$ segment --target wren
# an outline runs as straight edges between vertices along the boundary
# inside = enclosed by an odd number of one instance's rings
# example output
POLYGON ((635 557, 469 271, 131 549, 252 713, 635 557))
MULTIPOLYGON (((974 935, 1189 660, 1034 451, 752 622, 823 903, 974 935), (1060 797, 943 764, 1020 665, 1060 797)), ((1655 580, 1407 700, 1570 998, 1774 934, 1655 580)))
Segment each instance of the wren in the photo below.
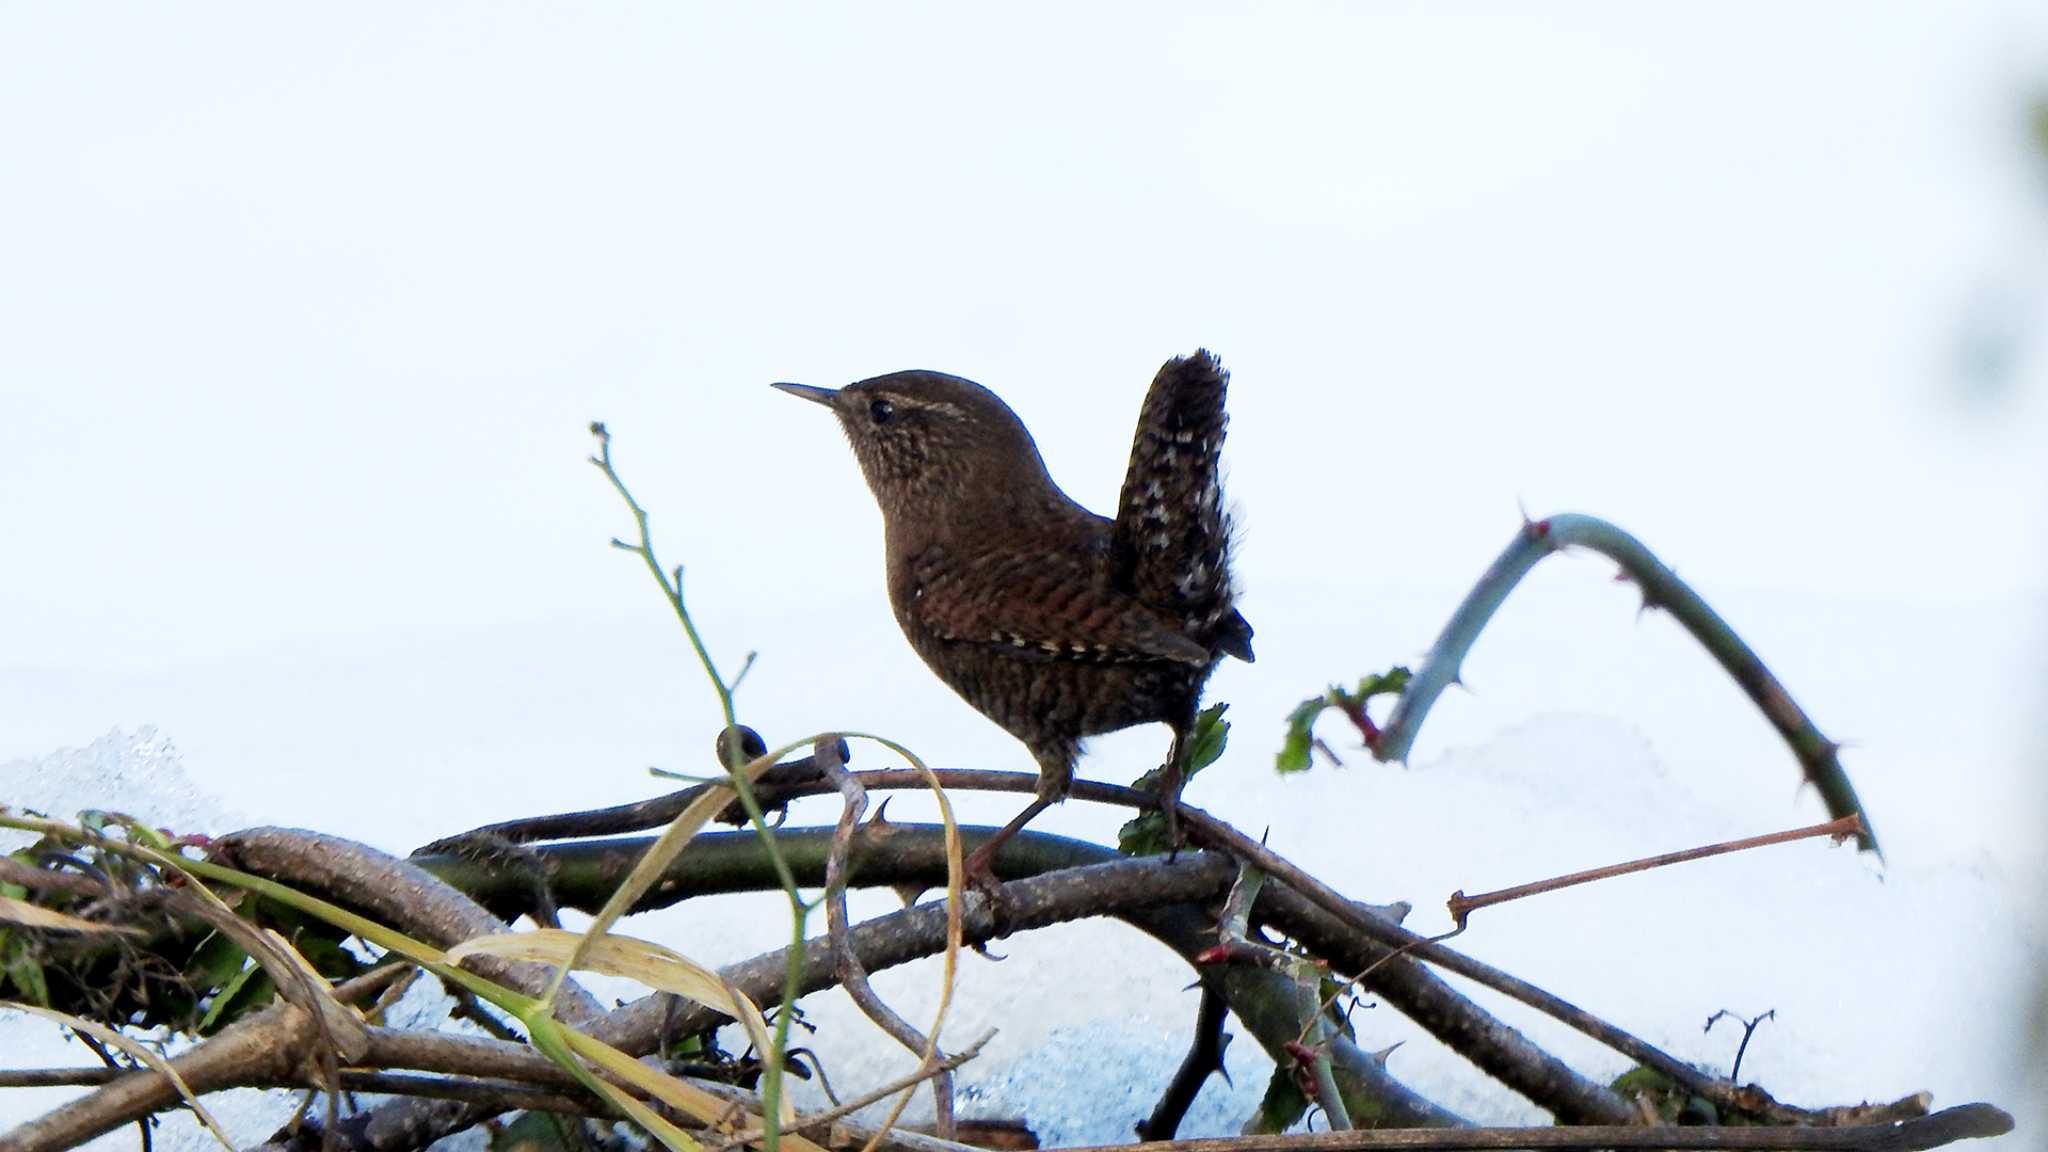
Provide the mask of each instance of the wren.
POLYGON ((970 380, 930 371, 897 372, 834 389, 780 382, 774 387, 831 408, 847 436, 884 518, 888 592, 896 619, 917 655, 968 703, 1027 745, 1041 776, 1033 802, 969 858, 969 874, 987 885, 996 850, 1041 811, 1067 795, 1083 737, 1161 721, 1174 731, 1159 798, 1177 844, 1176 806, 1202 686, 1223 655, 1251 661, 1251 628, 1236 609, 1229 567, 1232 531, 1218 476, 1228 374, 1206 350, 1165 363, 1144 399, 1114 520, 1091 513, 1057 487, 1025 425, 996 394, 970 380))

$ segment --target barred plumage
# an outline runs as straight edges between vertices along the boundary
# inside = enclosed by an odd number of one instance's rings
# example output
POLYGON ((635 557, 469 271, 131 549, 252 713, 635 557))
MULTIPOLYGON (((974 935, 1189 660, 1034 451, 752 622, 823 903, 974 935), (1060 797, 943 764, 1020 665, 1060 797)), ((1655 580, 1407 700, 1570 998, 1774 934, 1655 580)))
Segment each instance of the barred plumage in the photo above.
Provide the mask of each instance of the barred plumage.
POLYGON ((1231 526, 1221 493, 1220 458, 1228 418, 1224 409, 1229 375, 1211 353, 1200 349, 1194 356, 1170 360, 1155 377, 1141 410, 1112 534, 1116 584, 1142 602, 1170 611, 1199 642, 1245 660, 1251 660, 1250 628, 1235 610, 1229 563, 1231 526))

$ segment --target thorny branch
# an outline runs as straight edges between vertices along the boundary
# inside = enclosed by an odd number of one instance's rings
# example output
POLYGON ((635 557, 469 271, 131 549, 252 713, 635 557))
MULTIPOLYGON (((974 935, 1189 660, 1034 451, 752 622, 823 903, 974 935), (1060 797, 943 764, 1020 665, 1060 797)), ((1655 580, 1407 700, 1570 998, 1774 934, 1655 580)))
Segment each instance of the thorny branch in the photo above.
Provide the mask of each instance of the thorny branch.
MULTIPOLYGON (((1827 738, 1751 648, 1704 599, 1637 539, 1609 522, 1581 514, 1560 514, 1525 522, 1447 621, 1423 664, 1400 695, 1386 723, 1370 733, 1373 755, 1384 761, 1404 760, 1420 725, 1443 690, 1458 679, 1463 661, 1481 631, 1519 581, 1545 556, 1577 546, 1595 551, 1616 562, 1642 592, 1644 606, 1664 609, 1722 666, 1786 743, 1836 819, 1863 811, 1838 757, 1840 744, 1827 738)), ((1877 851, 1877 841, 1866 820, 1860 843, 1866 850, 1877 851)))
POLYGON ((928 1038, 890 1007, 873 988, 866 971, 850 943, 846 893, 851 845, 867 806, 866 793, 857 780, 844 769, 840 753, 841 742, 828 742, 817 750, 815 761, 827 780, 837 788, 844 799, 843 810, 835 830, 826 868, 825 903, 835 974, 844 989, 868 1018, 920 1060, 920 1068, 930 1068, 934 1099, 936 1134, 950 1140, 954 1134, 952 1077, 936 1037, 928 1038))
MULTIPOLYGON (((1692 1092, 1734 1111, 1751 1111, 1759 1102, 1737 1094, 1733 1084, 1713 1079, 1653 1045, 1544 990, 1398 926, 1397 918, 1407 906, 1376 907, 1351 901, 1233 827, 1183 802, 1181 820, 1193 829, 1195 838, 1256 866, 1372 945, 1351 968, 1356 971, 1387 961, 1387 950, 1401 951, 1498 991, 1605 1043, 1635 1061, 1666 1074, 1692 1092)), ((1032 792, 1037 778, 1028 774, 979 770, 933 770, 947 790, 1032 792)), ((1421 981, 1396 965, 1386 965, 1367 986, 1392 999, 1400 994, 1388 989, 1399 986, 1436 1006, 1457 995, 1439 980, 1421 981)), ((1156 795, 1147 791, 1076 779, 1069 794, 1073 799, 1145 810, 1156 807, 1156 795)), ((905 769, 853 773, 869 790, 926 788, 924 776, 905 769)), ((832 790, 820 777, 789 780, 764 801, 776 804, 832 790)), ((1429 1010, 1395 1003, 1428 1028, 1433 1020, 1448 1023, 1466 1017, 1464 1011, 1429 1010)), ((1596 1094, 1581 1092, 1576 1095, 1594 1110, 1577 1116, 1578 1120, 1620 1119, 1623 1113, 1609 1111, 1596 1094)), ((1508 1077, 1511 1065, 1556 1062, 1534 1057, 1533 1052, 1486 1067, 1492 1075, 1508 1077)), ((1486 1029, 1465 1031, 1461 1025, 1450 1025, 1461 1034, 1460 1041, 1438 1035, 1456 1048, 1460 1042, 1485 1045, 1486 1029)), ((1561 1064, 1538 1076, 1535 1082, 1551 1085, 1574 1083, 1576 1076, 1560 1075, 1561 1064)), ((671 876, 673 883, 688 885, 688 876, 671 876)))
POLYGON ((1466 1150, 1540 1149, 1585 1152, 1602 1149, 1661 1150, 1814 1150, 1820 1152, 1922 1152, 1961 1140, 1994 1137, 2013 1131, 2012 1117, 1988 1104, 1969 1104, 1896 1124, 1874 1123, 1831 1128, 1632 1126, 1527 1127, 1329 1132, 1071 1148, 1063 1152, 1393 1152, 1462 1152, 1466 1150))
MULTIPOLYGON (((1171 877, 1205 875, 1206 892, 1218 893, 1229 875, 1204 864, 1200 854, 1187 854, 1178 861, 1127 860, 1112 864, 1103 876, 1105 884, 1087 889, 1072 888, 1066 873, 1018 883, 1013 889, 1022 893, 1005 901, 1019 912, 1017 928, 1031 928, 1044 921, 1052 906, 1043 902, 1043 896, 1063 891, 1062 906, 1078 911, 1122 908, 1129 915, 1142 904, 1120 904, 1117 893, 1133 894, 1130 889, 1107 883, 1109 875, 1128 873, 1133 881, 1141 872, 1152 876, 1134 886, 1153 898, 1188 901, 1195 890, 1177 888, 1171 877)), ((866 965, 887 965, 943 947, 944 917, 943 910, 920 906, 858 927, 850 934, 866 965), (899 932, 913 924, 920 925, 920 936, 904 937, 899 932), (893 933, 900 943, 876 948, 893 933), (906 952, 900 949, 913 938, 922 941, 906 952)), ((1318 910, 1303 903, 1290 913, 1287 908, 1300 897, 1279 889, 1268 893, 1268 899, 1277 902, 1275 909, 1261 913, 1264 919, 1313 948, 1334 939, 1356 941, 1355 935, 1343 931, 1341 924, 1316 929, 1318 910)), ((662 1014, 642 1001, 609 1014, 598 1026, 613 1041, 651 1044, 660 1027, 662 1014)), ((782 963, 780 955, 771 954, 727 972, 742 991, 773 989, 782 963)), ((832 981, 829 959, 820 948, 805 964, 805 988, 828 986, 832 981)), ((864 882, 888 883, 913 877, 891 873, 885 862, 863 852, 860 871, 864 882)), ((934 836, 911 826, 891 826, 886 839, 892 849, 934 836)), ((927 881, 944 872, 938 852, 926 851, 920 875, 927 881)), ((985 940, 995 927, 980 909, 973 916, 972 935, 985 940)), ((483 1114, 471 1107, 443 1116, 439 1124, 473 1121, 483 1114)), ((811 859, 803 834, 792 836, 790 846, 794 857, 811 859)), ((692 1030, 711 1022, 695 1011, 680 1026, 692 1030)), ((416 1139, 430 1139, 437 1127, 417 1128, 416 1139)), ((1354 963, 1339 949, 1328 952, 1341 963, 1354 963)), ((818 836, 818 858, 826 853, 826 836, 818 836)), ((1020 841, 1019 850, 1027 856, 1035 844, 1020 841)), ((511 880, 511 890, 525 890, 523 881, 511 880)), ((758 844, 746 847, 758 860, 758 844)), ((612 848, 630 853, 630 845, 617 845, 612 848)), ((376 1147, 416 1146, 409 1142, 401 1145, 380 1144, 376 1147)), ((703 864, 686 858, 678 864, 703 864)), ((699 872, 702 868, 690 867, 685 872, 699 872)), ((692 852, 709 844, 692 845, 692 852)), ((1091 849, 1106 856, 1105 849, 1091 849)), ((1032 838, 1044 842, 1056 838, 1032 838)))
POLYGON ((1455 892, 1446 903, 1458 932, 1464 931, 1469 914, 1476 910, 1578 885, 1730 853, 1824 836, 1832 837, 1838 842, 1848 837, 1863 835, 1864 823, 1860 812, 1821 824, 1713 844, 1583 871, 1468 897, 1462 890, 1455 892))
POLYGON ((1151 1114, 1136 1126, 1135 1131, 1141 1141, 1163 1141, 1173 1139, 1188 1110, 1211 1075, 1220 1075, 1229 1080, 1224 1058, 1232 1036, 1224 1030, 1228 1007, 1226 999, 1212 979, 1204 978, 1202 986, 1194 1033, 1187 1053, 1151 1114))

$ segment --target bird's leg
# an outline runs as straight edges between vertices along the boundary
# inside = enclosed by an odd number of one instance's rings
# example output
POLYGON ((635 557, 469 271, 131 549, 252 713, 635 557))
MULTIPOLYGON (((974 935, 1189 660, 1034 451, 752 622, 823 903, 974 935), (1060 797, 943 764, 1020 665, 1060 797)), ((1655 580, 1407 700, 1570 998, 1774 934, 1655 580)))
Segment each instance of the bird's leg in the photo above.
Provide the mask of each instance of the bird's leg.
POLYGON ((1000 882, 991 867, 996 853, 1033 819, 1047 808, 1065 799, 1072 780, 1071 753, 1062 764, 1055 758, 1041 758, 1040 775, 1034 799, 1013 819, 968 856, 965 865, 966 880, 976 889, 993 898, 1000 882))
POLYGON ((1040 813, 1055 802, 1056 798, 1041 796, 1037 797, 1013 819, 968 856, 965 865, 965 878, 970 885, 993 898, 1000 882, 991 865, 995 856, 1003 845, 1040 813))
POLYGON ((1179 823, 1178 802, 1184 783, 1184 757, 1188 744, 1189 726, 1177 724, 1173 728, 1173 736, 1167 761, 1163 766, 1156 793, 1166 829, 1169 856, 1176 854, 1185 842, 1179 823))

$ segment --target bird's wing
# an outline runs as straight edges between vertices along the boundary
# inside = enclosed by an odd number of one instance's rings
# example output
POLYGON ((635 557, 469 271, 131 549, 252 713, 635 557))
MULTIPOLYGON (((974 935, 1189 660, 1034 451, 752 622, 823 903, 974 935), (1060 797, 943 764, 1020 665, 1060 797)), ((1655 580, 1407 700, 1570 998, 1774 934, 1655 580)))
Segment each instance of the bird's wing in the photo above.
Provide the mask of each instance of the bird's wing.
POLYGON ((1249 628, 1235 612, 1228 565, 1231 528, 1220 491, 1219 465, 1226 424, 1225 399, 1229 376, 1211 353, 1200 351, 1164 364, 1149 389, 1138 421, 1127 472, 1110 535, 1113 582, 1140 600, 1194 623, 1190 631, 1234 655, 1249 656, 1249 628))
POLYGON ((907 565, 905 585, 893 591, 906 623, 944 641, 1001 647, 1038 659, 1090 662, 1164 660, 1203 666, 1213 659, 1208 649, 1177 628, 1171 620, 1113 587, 1100 551, 1050 548, 1024 541, 966 553, 933 547, 907 565))

